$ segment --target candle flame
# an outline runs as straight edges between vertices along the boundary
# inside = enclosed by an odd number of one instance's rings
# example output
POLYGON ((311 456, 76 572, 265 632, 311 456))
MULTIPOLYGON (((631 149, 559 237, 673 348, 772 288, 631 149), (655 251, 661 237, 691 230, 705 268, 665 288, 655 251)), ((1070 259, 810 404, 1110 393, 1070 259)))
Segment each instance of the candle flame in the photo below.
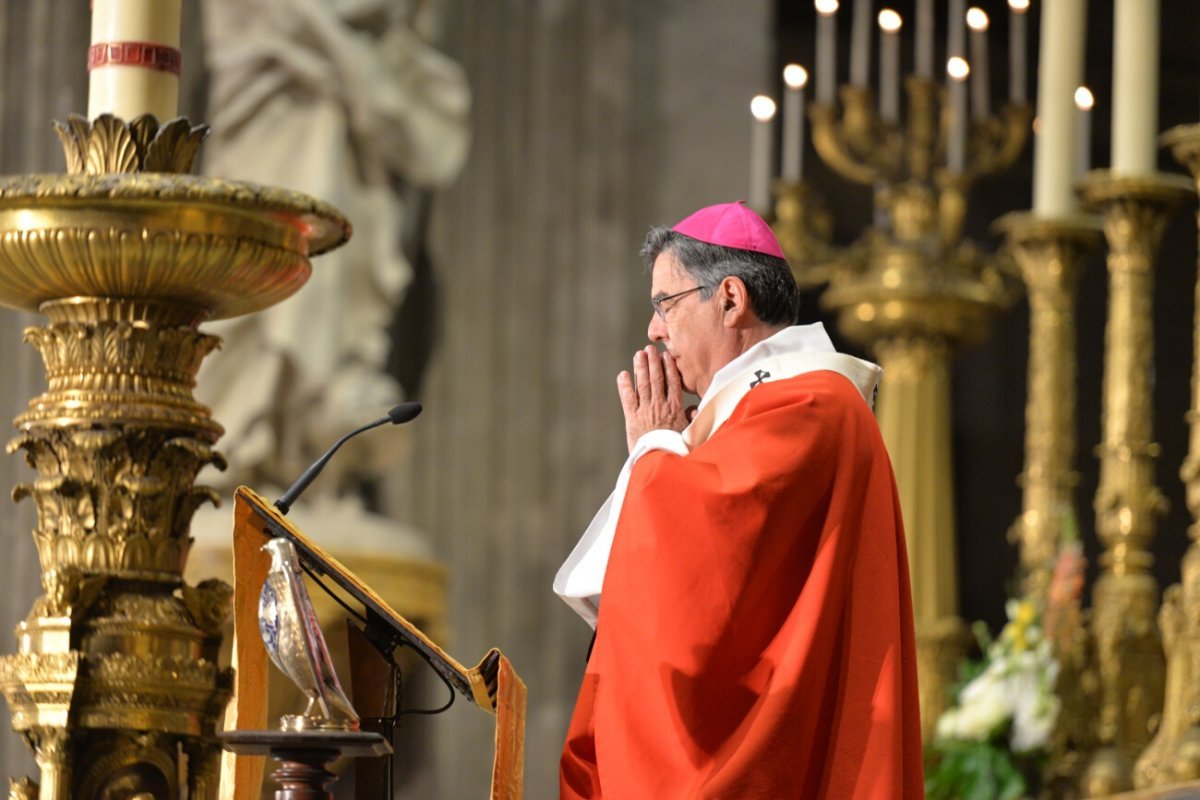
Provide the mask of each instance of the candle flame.
POLYGON ((966 14, 966 21, 968 26, 975 31, 986 31, 989 26, 989 19, 987 14, 981 8, 975 7, 971 7, 966 14))
POLYGON ((949 59, 947 63, 947 72, 951 79, 960 81, 966 79, 970 72, 970 68, 968 62, 963 58, 959 56, 954 56, 949 59))
POLYGON ((807 84, 808 78, 808 71, 802 66, 794 63, 786 65, 783 71, 783 78, 788 88, 797 89, 803 88, 807 84))
POLYGON ((1077 108, 1083 111, 1088 111, 1093 108, 1095 102, 1093 93, 1085 86, 1079 86, 1074 93, 1074 98, 1077 108))
POLYGON ((1008 4, 1012 12, 1024 14, 1029 8, 1030 4, 1030 0, 1008 0, 1008 4))
POLYGON ((898 32, 902 26, 902 18, 894 9, 884 9, 879 12, 878 19, 878 24, 885 32, 892 33, 898 32))
POLYGON ((838 0, 815 0, 814 5, 818 13, 827 16, 838 12, 839 4, 838 0))
POLYGON ((763 122, 769 121, 774 117, 776 110, 776 104, 771 98, 765 95, 756 95, 752 100, 750 105, 751 113, 758 121, 763 122))

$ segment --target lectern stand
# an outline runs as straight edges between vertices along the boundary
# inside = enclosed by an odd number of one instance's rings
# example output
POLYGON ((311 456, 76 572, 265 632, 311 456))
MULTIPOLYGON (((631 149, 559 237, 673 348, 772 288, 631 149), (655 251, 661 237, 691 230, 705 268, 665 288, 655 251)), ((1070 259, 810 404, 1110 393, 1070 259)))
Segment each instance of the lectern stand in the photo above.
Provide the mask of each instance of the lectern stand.
POLYGON ((380 734, 356 731, 232 731, 220 735, 222 745, 233 753, 245 755, 269 756, 280 764, 271 776, 278 787, 275 793, 275 800, 333 800, 329 788, 337 777, 325 767, 331 762, 346 757, 382 756, 392 753, 392 748, 380 734))
MULTIPOLYGON (((267 501, 244 486, 235 493, 234 526, 234 665, 237 671, 234 703, 226 723, 237 730, 224 734, 223 743, 235 756, 222 763, 222 800, 258 800, 264 767, 260 755, 287 755, 273 777, 288 779, 292 794, 276 794, 277 800, 320 800, 328 797, 326 763, 344 755, 376 755, 389 752, 396 688, 393 653, 399 646, 411 649, 445 680, 452 690, 496 717, 496 745, 492 776, 491 800, 520 800, 523 794, 523 778, 525 686, 501 651, 491 649, 476 667, 467 668, 453 659, 347 569, 299 531, 267 501), (364 731, 346 732, 316 731, 303 733, 312 736, 354 736, 356 742, 375 742, 384 749, 373 752, 354 750, 348 738, 345 743, 354 752, 310 746, 311 758, 290 747, 284 738, 295 733, 267 730, 266 686, 271 673, 258 631, 257 605, 270 560, 261 548, 272 537, 284 536, 292 542, 304 567, 312 576, 331 580, 349 600, 338 598, 363 624, 351 637, 351 647, 358 651, 352 676, 356 706, 361 700, 364 731)), ((390 797, 391 772, 389 763, 381 769, 376 765, 360 773, 375 790, 372 799, 390 797)))

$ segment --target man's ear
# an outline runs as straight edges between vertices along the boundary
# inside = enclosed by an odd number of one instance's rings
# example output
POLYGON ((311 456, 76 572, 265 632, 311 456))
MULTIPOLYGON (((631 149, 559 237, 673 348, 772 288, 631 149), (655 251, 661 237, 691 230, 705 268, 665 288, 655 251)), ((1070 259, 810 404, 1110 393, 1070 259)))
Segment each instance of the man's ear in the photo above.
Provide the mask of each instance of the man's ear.
POLYGON ((719 283, 716 291, 726 327, 734 327, 746 320, 751 312, 747 290, 743 281, 735 276, 727 276, 719 283))

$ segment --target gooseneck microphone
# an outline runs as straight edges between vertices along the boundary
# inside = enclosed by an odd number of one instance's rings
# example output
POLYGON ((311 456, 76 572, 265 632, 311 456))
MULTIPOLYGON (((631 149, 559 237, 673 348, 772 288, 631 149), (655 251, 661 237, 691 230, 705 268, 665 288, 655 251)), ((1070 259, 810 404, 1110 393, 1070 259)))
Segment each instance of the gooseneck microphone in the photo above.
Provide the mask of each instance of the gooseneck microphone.
POLYGON ((299 477, 273 505, 285 516, 295 501, 320 473, 338 449, 351 438, 370 429, 389 423, 399 425, 410 421, 421 413, 422 405, 418 402, 404 402, 390 409, 385 416, 361 427, 343 436, 299 477))

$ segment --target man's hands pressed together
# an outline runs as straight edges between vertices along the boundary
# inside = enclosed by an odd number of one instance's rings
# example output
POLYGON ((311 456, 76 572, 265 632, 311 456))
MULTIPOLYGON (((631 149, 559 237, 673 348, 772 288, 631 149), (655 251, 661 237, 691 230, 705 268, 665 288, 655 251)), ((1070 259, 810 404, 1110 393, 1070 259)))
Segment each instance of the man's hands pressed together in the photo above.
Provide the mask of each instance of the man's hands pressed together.
POLYGON ((696 409, 684 407, 682 379, 673 357, 665 351, 660 353, 652 344, 635 353, 633 360, 633 374, 623 370, 617 377, 617 386, 625 418, 627 445, 631 452, 640 436, 652 430, 665 429, 682 432, 694 414, 696 409))

